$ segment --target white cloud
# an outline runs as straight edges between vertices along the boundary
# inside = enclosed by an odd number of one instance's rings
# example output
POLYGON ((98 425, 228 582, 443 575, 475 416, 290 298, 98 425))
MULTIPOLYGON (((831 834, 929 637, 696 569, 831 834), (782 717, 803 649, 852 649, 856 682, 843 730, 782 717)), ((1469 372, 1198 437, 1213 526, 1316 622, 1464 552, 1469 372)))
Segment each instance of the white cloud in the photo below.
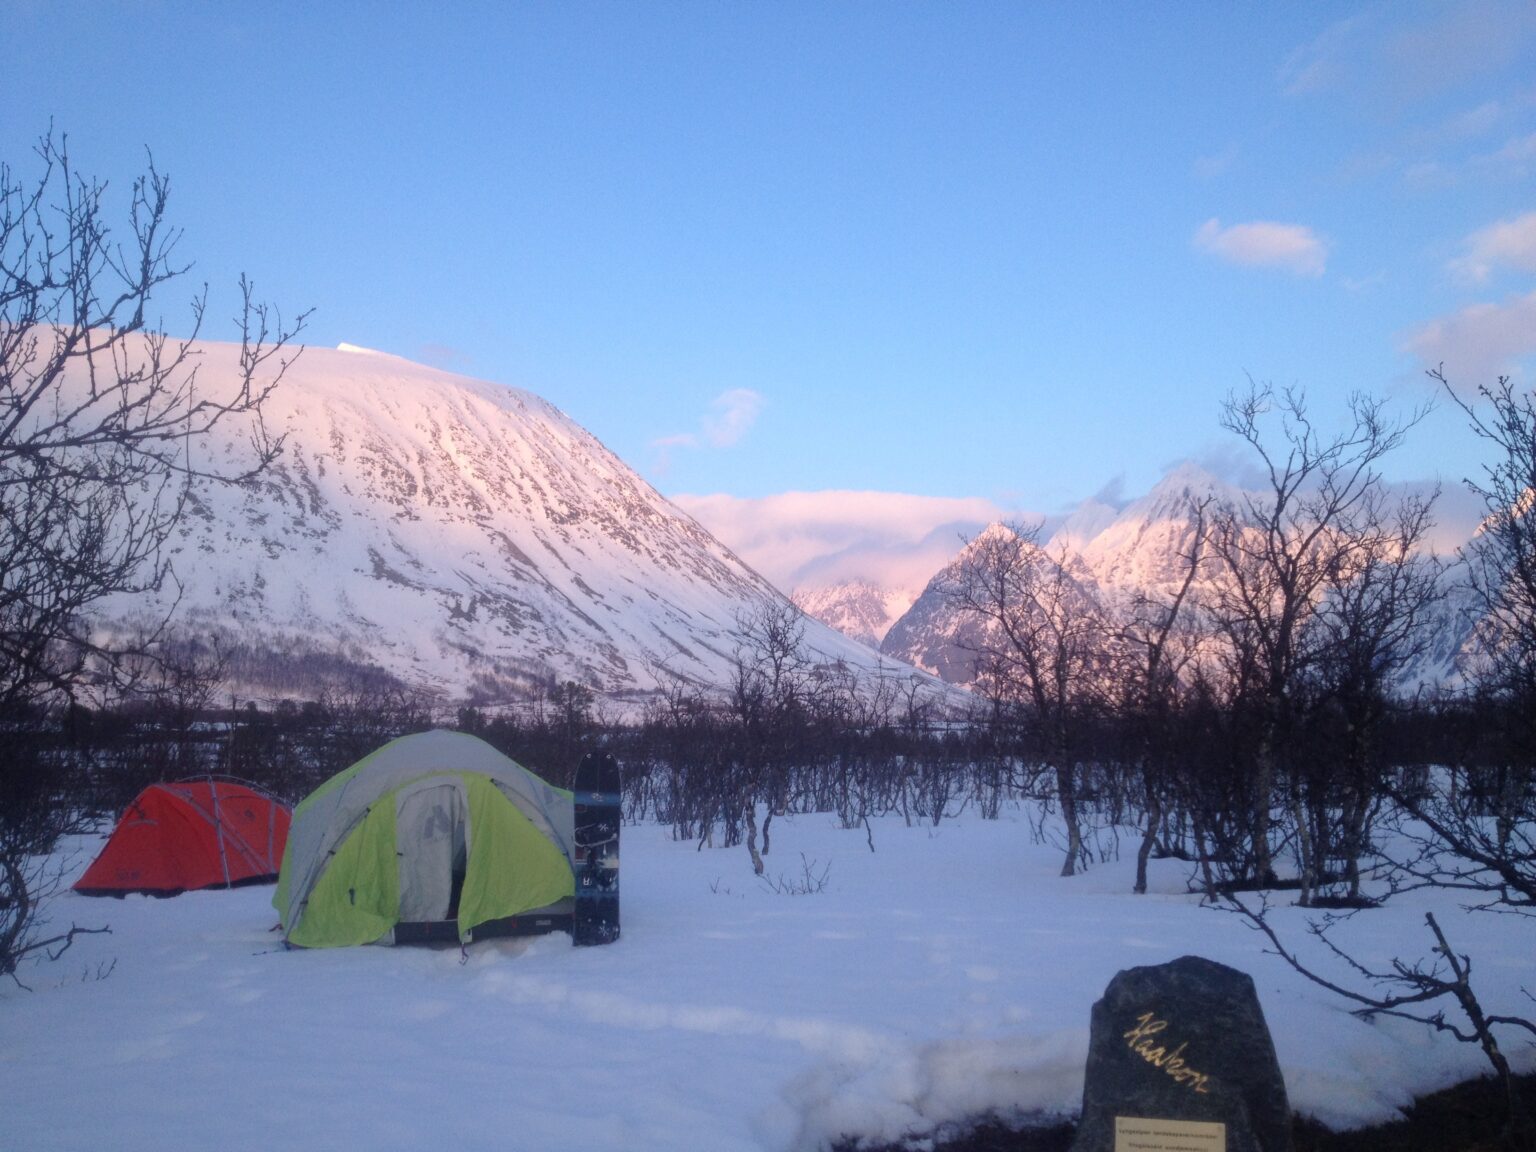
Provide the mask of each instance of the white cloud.
POLYGON ((1412 187, 1431 190, 1454 188, 1472 182, 1482 185, 1492 182, 1513 183, 1528 179, 1536 165, 1536 133, 1510 138, 1495 151, 1479 153, 1461 158, 1425 159, 1403 166, 1403 180, 1412 187))
POLYGON ((1323 93, 1346 95, 1373 105, 1398 109, 1520 66, 1522 52, 1536 34, 1536 11, 1527 0, 1476 0, 1470 3, 1439 5, 1379 4, 1368 6, 1332 24, 1286 57, 1277 78, 1285 94, 1294 98, 1323 93))
POLYGON ((1282 65, 1279 78, 1284 92, 1292 96, 1332 89, 1351 73, 1349 63, 1371 30, 1371 23, 1362 15, 1354 15, 1331 25, 1311 41, 1292 52, 1282 65))
POLYGON ((1410 188, 1437 190, 1472 181, 1528 179, 1535 159, 1536 136, 1511 138, 1503 147, 1488 146, 1498 135, 1528 131, 1530 58, 1536 39, 1536 5, 1529 0, 1459 0, 1453 3, 1377 3, 1349 6, 1355 11, 1330 24, 1285 57, 1276 81, 1288 97, 1309 102, 1350 128, 1362 155, 1345 162, 1340 173, 1347 179, 1362 179, 1385 158, 1410 188))
POLYGON ((1015 514, 986 499, 932 497, 883 492, 833 491, 793 492, 753 499, 722 495, 678 495, 670 499, 784 592, 860 579, 884 587, 918 590, 961 549, 963 541, 994 520, 1015 518, 1015 514))
POLYGON ((740 441, 755 422, 764 402, 761 394, 749 389, 731 389, 712 401, 711 411, 703 420, 704 435, 709 443, 717 447, 729 447, 740 441))
POLYGON ((1412 188, 1420 190, 1439 190, 1454 186, 1460 180, 1457 170, 1437 160, 1422 160, 1406 165, 1402 171, 1402 178, 1405 184, 1412 188))
POLYGON ((677 433, 652 440, 650 445, 658 451, 657 470, 664 474, 669 470, 671 453, 673 449, 697 449, 703 447, 728 448, 738 443, 752 427, 765 404, 762 395, 750 389, 732 389, 723 393, 711 402, 710 409, 702 418, 700 431, 677 433))
POLYGON ((1516 176, 1524 174, 1530 164, 1536 160, 1536 132, 1526 135, 1509 139, 1498 151, 1479 159, 1478 163, 1484 167, 1516 176))
POLYGON ((1466 241, 1466 252, 1450 263, 1451 270, 1459 279, 1476 284, 1485 283, 1496 268, 1505 267, 1536 273, 1536 211, 1508 220, 1501 221, 1472 234, 1466 241))
POLYGON ((1198 157, 1194 163, 1194 171, 1197 177, 1204 180, 1213 180, 1229 172, 1239 157, 1239 147, 1234 143, 1219 153, 1198 157))
POLYGON ((697 435, 690 433, 682 433, 658 438, 652 441, 652 446, 663 449, 683 447, 688 448, 698 448, 700 440, 697 435))
POLYGON ((1324 272, 1328 253, 1327 244, 1311 229, 1303 225, 1258 221, 1223 227, 1218 219, 1212 217, 1197 230, 1194 239, 1195 247, 1229 262, 1246 266, 1277 268, 1300 275, 1319 276, 1324 272))
POLYGON ((1444 365, 1447 376, 1454 382, 1467 385, 1489 383, 1501 375, 1517 376, 1521 370, 1521 362, 1536 355, 1536 291, 1524 296, 1511 296, 1502 304, 1478 303, 1451 315, 1433 320, 1407 337, 1406 348, 1427 366, 1444 365))
POLYGON ((1536 30, 1528 0, 1479 0, 1475 3, 1430 6, 1421 20, 1410 13, 1406 24, 1391 31, 1380 46, 1386 73, 1406 95, 1441 92, 1496 73, 1518 61, 1520 52, 1536 30))
POLYGON ((1505 109, 1499 100, 1489 100, 1476 107, 1450 117, 1443 121, 1434 132, 1434 136, 1440 140, 1453 142, 1482 136, 1493 130, 1505 115, 1505 109))

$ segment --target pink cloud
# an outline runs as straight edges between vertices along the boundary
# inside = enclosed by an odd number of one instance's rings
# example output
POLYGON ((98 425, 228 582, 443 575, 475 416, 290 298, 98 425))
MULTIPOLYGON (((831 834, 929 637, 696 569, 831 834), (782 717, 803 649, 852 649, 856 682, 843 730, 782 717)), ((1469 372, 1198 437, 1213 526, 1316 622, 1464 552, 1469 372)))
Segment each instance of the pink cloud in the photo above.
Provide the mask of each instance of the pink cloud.
POLYGON ((664 467, 671 449, 695 449, 703 447, 727 448, 736 445, 750 430, 765 404, 761 394, 749 389, 732 389, 723 393, 711 402, 710 409, 701 419, 700 431, 678 433, 655 439, 650 444, 662 453, 664 467))
POLYGON ((1530 212, 1513 219, 1501 221, 1472 234, 1466 241, 1466 253, 1451 262, 1451 271, 1462 280, 1477 284, 1485 283, 1496 268, 1505 267, 1536 273, 1536 212, 1530 212))
POLYGON ((1503 304, 1477 303, 1450 315, 1433 320, 1408 335, 1404 346, 1427 366, 1444 365, 1447 376, 1455 383, 1469 385, 1491 382, 1500 375, 1519 375, 1522 361, 1536 355, 1536 291, 1524 296, 1509 296, 1503 304))
POLYGON ((1324 272, 1328 253, 1327 244, 1311 229, 1302 225, 1260 221, 1223 226, 1218 219, 1212 218, 1204 223, 1195 234, 1194 243, 1197 248, 1231 263, 1247 266, 1274 268, 1306 276, 1320 276, 1324 272))
POLYGON ((729 447, 738 442, 754 424, 763 406, 763 397, 751 389, 733 389, 724 393, 712 402, 710 413, 703 420, 704 434, 709 443, 717 447, 729 447))
POLYGON ((987 499, 931 497, 897 493, 837 490, 816 492, 790 492, 751 500, 722 494, 673 496, 672 500, 782 591, 859 579, 885 587, 919 590, 960 548, 964 540, 992 521, 1017 515, 987 499))

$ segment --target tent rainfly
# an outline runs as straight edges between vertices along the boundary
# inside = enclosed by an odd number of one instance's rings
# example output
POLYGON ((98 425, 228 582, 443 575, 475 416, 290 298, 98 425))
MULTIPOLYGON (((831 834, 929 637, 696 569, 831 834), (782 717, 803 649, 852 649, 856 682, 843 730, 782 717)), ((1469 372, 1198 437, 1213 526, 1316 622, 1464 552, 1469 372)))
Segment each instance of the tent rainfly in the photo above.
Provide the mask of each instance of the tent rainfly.
POLYGON ((128 805, 104 848, 73 887, 83 895, 123 896, 135 892, 166 896, 188 890, 270 882, 276 878, 289 829, 290 813, 283 804, 241 783, 211 779, 151 785, 128 805))
POLYGON ((274 900, 288 944, 306 947, 455 940, 465 944, 475 936, 521 934, 570 928, 574 895, 574 806, 571 794, 554 787, 474 736, 436 729, 394 740, 326 781, 297 806, 274 900))

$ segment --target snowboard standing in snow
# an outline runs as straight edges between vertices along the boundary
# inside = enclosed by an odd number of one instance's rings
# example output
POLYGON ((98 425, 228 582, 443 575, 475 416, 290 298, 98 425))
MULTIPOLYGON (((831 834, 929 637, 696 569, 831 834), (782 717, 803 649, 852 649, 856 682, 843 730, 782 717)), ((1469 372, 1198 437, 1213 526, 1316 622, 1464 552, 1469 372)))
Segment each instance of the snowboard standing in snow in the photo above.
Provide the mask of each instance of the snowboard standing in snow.
POLYGON ((619 937, 619 848, 621 821, 620 768, 611 754, 593 752, 585 755, 577 769, 574 792, 575 812, 574 824, 576 861, 573 941, 576 946, 612 943, 619 937))

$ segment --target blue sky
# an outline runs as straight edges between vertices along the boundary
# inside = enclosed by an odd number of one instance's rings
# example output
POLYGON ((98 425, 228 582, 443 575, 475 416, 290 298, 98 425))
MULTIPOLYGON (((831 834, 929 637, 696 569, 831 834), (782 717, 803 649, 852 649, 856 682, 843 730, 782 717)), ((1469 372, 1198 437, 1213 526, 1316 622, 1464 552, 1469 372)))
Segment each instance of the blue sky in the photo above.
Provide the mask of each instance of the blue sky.
MULTIPOLYGON (((1426 363, 1470 384, 1506 370, 1529 380, 1536 350, 1536 7, 1529 3, 802 3, 314 4, 53 3, 0 0, 0 154, 25 174, 28 146, 50 123, 67 134, 76 166, 126 187, 148 148, 173 182, 172 213, 195 272, 159 303, 174 330, 196 279, 214 286, 208 335, 227 339, 239 272, 288 311, 314 307, 309 343, 356 343, 536 391, 569 412, 666 494, 722 494, 756 504, 786 492, 863 491, 1053 512, 1102 489, 1135 496, 1180 457, 1221 458, 1218 402, 1247 379, 1305 386, 1325 419, 1353 388, 1421 401, 1426 363)), ((1400 477, 1464 476, 1476 459, 1461 420, 1441 406, 1391 466, 1400 477)))

